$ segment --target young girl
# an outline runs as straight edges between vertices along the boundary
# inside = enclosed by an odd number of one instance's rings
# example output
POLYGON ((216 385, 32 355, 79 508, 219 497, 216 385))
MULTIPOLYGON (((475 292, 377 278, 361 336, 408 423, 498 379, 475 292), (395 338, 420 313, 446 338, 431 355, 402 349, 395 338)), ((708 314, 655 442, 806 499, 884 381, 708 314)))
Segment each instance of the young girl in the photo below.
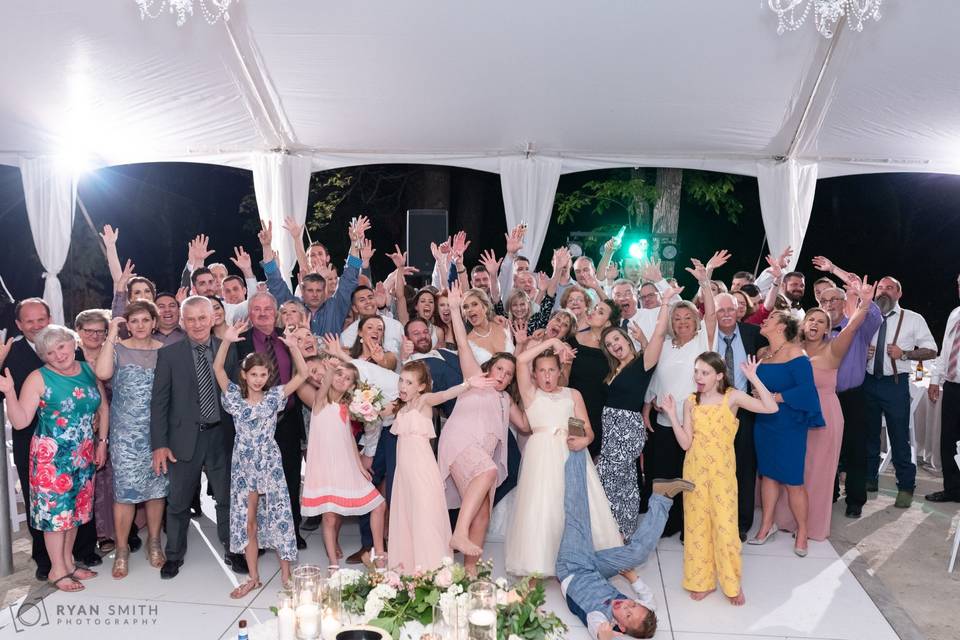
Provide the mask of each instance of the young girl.
POLYGON ((350 428, 348 406, 350 395, 359 377, 356 367, 331 357, 321 361, 323 369, 319 387, 304 384, 297 394, 301 400, 312 408, 306 458, 306 472, 301 499, 301 511, 304 517, 322 515, 323 538, 327 556, 331 564, 339 563, 341 555, 338 539, 343 516, 354 516, 370 513, 375 553, 379 558, 384 556, 383 535, 386 508, 383 497, 371 482, 371 473, 363 466, 358 449, 350 428))
POLYGON ((290 562, 296 560, 297 548, 289 495, 284 478, 279 448, 274 438, 278 413, 290 395, 304 382, 306 366, 294 340, 283 338, 294 360, 296 371, 287 384, 265 389, 270 376, 270 362, 264 354, 252 353, 240 363, 239 385, 230 381, 224 367, 231 343, 243 340, 239 335, 247 329, 247 321, 240 321, 226 330, 213 364, 214 373, 222 392, 222 406, 234 419, 236 432, 231 467, 230 544, 232 553, 244 552, 249 569, 249 580, 231 592, 231 598, 243 598, 251 591, 262 587, 258 571, 258 551, 260 547, 276 549, 280 558, 282 582, 288 582, 291 575, 290 562))
POLYGON ((493 379, 478 373, 461 384, 441 392, 431 393, 432 381, 428 368, 422 361, 412 361, 403 366, 400 375, 396 420, 390 431, 397 436, 397 460, 390 510, 390 566, 402 572, 411 573, 416 570, 431 570, 439 567, 444 556, 450 555, 451 528, 440 471, 429 441, 436 436, 432 419, 433 407, 455 398, 468 389, 491 389, 496 384, 493 379))
POLYGON ((738 426, 736 415, 739 408, 756 413, 776 413, 778 408, 773 396, 762 383, 756 373, 759 363, 750 355, 740 367, 760 399, 755 398, 732 387, 723 358, 715 352, 704 352, 695 359, 694 378, 697 390, 684 404, 684 418, 682 424, 676 415, 676 400, 669 393, 662 399, 662 407, 670 420, 678 443, 686 452, 682 477, 697 486, 684 497, 684 574, 683 587, 689 591, 692 599, 701 600, 716 589, 718 578, 722 591, 733 605, 744 605, 745 599, 741 586, 741 547, 738 528, 736 463, 733 445, 738 426))

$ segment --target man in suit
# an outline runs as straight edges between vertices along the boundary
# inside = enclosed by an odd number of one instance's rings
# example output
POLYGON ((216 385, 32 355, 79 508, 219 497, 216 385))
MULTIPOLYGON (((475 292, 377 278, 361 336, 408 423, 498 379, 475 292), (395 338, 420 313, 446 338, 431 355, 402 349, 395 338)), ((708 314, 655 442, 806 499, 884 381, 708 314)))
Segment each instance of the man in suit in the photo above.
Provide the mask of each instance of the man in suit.
MULTIPOLYGON (((717 333, 713 349, 724 358, 730 379, 737 389, 748 393, 753 390, 739 366, 750 356, 755 356, 760 348, 767 345, 766 339, 761 336, 758 326, 737 321, 737 300, 732 294, 722 293, 715 297, 717 317, 717 333)), ((755 414, 741 409, 738 413, 739 425, 734 444, 738 485, 738 527, 741 541, 745 540, 754 518, 757 465, 754 441, 754 430, 755 414)))
MULTIPOLYGON (((9 368, 14 381, 15 392, 18 396, 28 375, 45 364, 35 352, 34 339, 41 330, 50 324, 51 317, 47 303, 39 298, 27 298, 17 303, 14 309, 15 322, 22 336, 8 340, 6 344, 0 345, 0 368, 9 368)), ((39 411, 26 429, 13 429, 12 434, 14 461, 26 504, 29 506, 29 457, 30 443, 38 421, 39 411)), ((97 538, 93 519, 79 528, 73 550, 75 559, 89 567, 100 565, 102 560, 95 550, 97 538)), ((46 581, 51 567, 42 532, 31 527, 29 517, 26 524, 33 541, 31 555, 37 566, 35 575, 38 580, 46 581)))
MULTIPOLYGON (((276 327, 278 310, 277 300, 271 293, 259 292, 248 300, 248 316, 251 326, 243 335, 243 340, 237 343, 237 362, 254 352, 266 355, 274 364, 267 385, 286 384, 293 375, 293 359, 287 347, 280 339, 281 333, 276 327)), ((275 437, 280 453, 291 504, 298 549, 306 549, 306 543, 299 532, 301 521, 300 489, 301 485, 301 441, 305 436, 300 401, 293 393, 278 416, 275 437)))
MULTIPOLYGON (((151 437, 154 472, 168 474, 169 482, 166 521, 166 562, 161 569, 161 578, 169 579, 177 576, 186 552, 191 503, 200 481, 201 470, 205 469, 215 497, 218 536, 225 550, 225 561, 236 573, 248 573, 244 555, 230 552, 229 510, 230 506, 230 452, 234 431, 231 416, 222 408, 212 369, 213 359, 221 341, 211 334, 213 310, 210 299, 200 296, 186 298, 181 307, 181 318, 188 339, 163 347, 158 353, 151 403, 151 437)), ((228 371, 236 371, 236 352, 232 348, 225 363, 228 371)))

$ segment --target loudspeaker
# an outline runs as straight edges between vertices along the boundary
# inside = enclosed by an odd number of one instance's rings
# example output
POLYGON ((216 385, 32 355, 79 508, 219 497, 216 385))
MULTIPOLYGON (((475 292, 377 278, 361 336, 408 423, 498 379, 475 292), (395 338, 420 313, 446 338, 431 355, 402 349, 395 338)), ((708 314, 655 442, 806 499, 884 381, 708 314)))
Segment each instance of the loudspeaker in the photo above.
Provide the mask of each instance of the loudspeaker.
POLYGON ((408 253, 408 264, 419 269, 421 276, 425 276, 428 281, 434 265, 434 259, 430 250, 431 241, 439 245, 448 238, 448 211, 443 209, 415 209, 407 211, 407 222, 406 249, 408 253))

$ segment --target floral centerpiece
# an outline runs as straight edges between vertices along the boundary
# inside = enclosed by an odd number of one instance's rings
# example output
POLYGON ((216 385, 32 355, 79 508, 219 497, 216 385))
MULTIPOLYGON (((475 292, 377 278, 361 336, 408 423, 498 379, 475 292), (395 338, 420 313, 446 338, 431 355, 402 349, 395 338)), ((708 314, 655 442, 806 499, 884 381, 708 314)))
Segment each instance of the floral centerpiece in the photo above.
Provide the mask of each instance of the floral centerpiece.
MULTIPOLYGON (((440 568, 411 575, 402 575, 392 571, 381 572, 365 572, 344 567, 336 574, 340 581, 342 607, 365 623, 384 629, 396 639, 410 634, 405 632, 412 627, 422 627, 431 623, 435 604, 447 620, 465 619, 468 605, 468 589, 473 582, 480 580, 489 581, 492 573, 492 562, 478 562, 476 577, 468 575, 464 567, 449 558, 445 558, 440 568)), ((545 599, 544 589, 539 580, 525 580, 511 587, 504 578, 496 579, 498 619, 498 638, 502 640, 543 640, 563 637, 568 627, 555 615, 542 609, 545 599)))
POLYGON ((369 425, 379 420, 381 412, 385 404, 382 390, 375 386, 359 380, 352 394, 348 407, 350 415, 353 419, 365 425, 369 425))

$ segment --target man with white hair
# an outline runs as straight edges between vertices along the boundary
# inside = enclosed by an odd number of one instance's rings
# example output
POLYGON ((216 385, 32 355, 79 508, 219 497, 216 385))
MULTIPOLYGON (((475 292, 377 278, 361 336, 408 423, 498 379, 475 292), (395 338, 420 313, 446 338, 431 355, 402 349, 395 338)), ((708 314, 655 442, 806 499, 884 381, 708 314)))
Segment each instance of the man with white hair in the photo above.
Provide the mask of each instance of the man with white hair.
MULTIPOLYGON (((168 475, 169 483, 166 518, 166 561, 160 572, 162 579, 172 579, 178 574, 186 553, 191 503, 200 481, 201 470, 205 470, 216 501, 217 534, 225 550, 224 562, 239 574, 249 572, 243 554, 230 552, 229 510, 230 506, 230 452, 233 444, 234 428, 230 414, 223 410, 213 376, 212 363, 221 341, 212 335, 213 311, 211 300, 202 296, 190 296, 182 304, 180 314, 187 338, 161 348, 158 353, 150 404, 150 426, 154 473, 168 475)), ((236 350, 230 348, 225 368, 233 375, 237 369, 236 350)))
MULTIPOLYGON (((934 364, 928 394, 930 401, 937 402, 942 396, 941 415, 941 432, 940 445, 943 476, 943 490, 927 494, 924 498, 931 502, 960 502, 960 473, 955 460, 956 444, 960 439, 960 307, 956 307, 951 313, 947 321, 941 352, 934 364)), ((960 290, 960 276, 956 282, 960 290)))

